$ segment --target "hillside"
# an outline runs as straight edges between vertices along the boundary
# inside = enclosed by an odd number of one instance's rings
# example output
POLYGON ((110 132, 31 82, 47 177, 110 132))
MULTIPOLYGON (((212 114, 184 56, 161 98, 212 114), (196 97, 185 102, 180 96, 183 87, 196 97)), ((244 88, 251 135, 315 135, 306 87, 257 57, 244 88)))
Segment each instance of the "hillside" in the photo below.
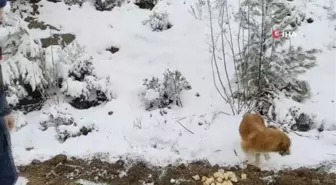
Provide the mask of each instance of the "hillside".
MULTIPOLYGON (((245 157, 240 147, 238 129, 243 113, 232 114, 231 107, 219 94, 213 81, 210 19, 206 1, 187 0, 183 1, 165 0, 158 1, 153 10, 140 8, 132 2, 122 2, 111 10, 99 11, 99 7, 108 8, 105 3, 116 2, 107 0, 97 5, 92 0, 78 1, 53 2, 42 0, 36 3, 21 2, 16 0, 6 7, 6 23, 0 27, 1 44, 8 47, 11 40, 18 40, 17 50, 6 48, 3 65, 4 81, 7 86, 9 103, 16 108, 17 128, 12 134, 13 155, 18 166, 26 166, 25 176, 31 177, 30 172, 38 174, 29 164, 34 160, 43 161, 48 160, 60 154, 81 159, 99 158, 104 161, 114 163, 119 160, 127 162, 144 161, 156 167, 207 160, 208 165, 233 166, 244 168, 243 161, 245 157), (178 70, 187 81, 181 80, 174 101, 170 99, 154 102, 155 98, 162 98, 158 91, 149 88, 150 84, 144 85, 144 79, 150 80, 154 77, 161 79, 173 74, 166 73, 168 68, 171 72, 178 70), (25 101, 30 102, 29 96, 35 97, 37 110, 17 108, 19 104, 25 101), (30 84, 30 91, 24 84, 30 84)), ((298 107, 300 112, 311 115, 314 123, 305 131, 295 130, 288 133, 292 141, 291 155, 283 157, 277 154, 271 154, 271 160, 262 162, 261 170, 281 170, 285 168, 295 169, 303 167, 324 169, 323 171, 334 172, 336 165, 336 119, 335 115, 336 73, 336 2, 325 0, 300 2, 296 0, 283 2, 289 3, 304 17, 293 37, 281 47, 286 50, 290 46, 299 46, 305 50, 316 49, 316 65, 296 78, 309 82, 312 95, 303 102, 297 102, 281 93, 273 101, 277 117, 276 124, 285 120, 290 108, 298 107)), ((228 75, 233 82, 234 69, 232 57, 227 57, 228 75)), ((235 21, 233 15, 226 21, 231 23, 233 36, 236 37, 239 23, 235 21)), ((228 2, 233 12, 238 11, 238 1, 232 0, 228 2)), ((220 72, 225 80, 224 85, 228 86, 222 63, 220 59, 220 72)), ((214 26, 218 23, 218 12, 213 8, 214 26)), ((335 176, 331 176, 325 184, 331 183, 335 176)), ((258 174, 257 176, 265 177, 271 174, 258 174)), ((218 49, 217 54, 219 59, 221 50, 218 49)), ((50 170, 48 166, 39 168, 50 170)), ((284 180, 276 184, 285 184, 284 180)))

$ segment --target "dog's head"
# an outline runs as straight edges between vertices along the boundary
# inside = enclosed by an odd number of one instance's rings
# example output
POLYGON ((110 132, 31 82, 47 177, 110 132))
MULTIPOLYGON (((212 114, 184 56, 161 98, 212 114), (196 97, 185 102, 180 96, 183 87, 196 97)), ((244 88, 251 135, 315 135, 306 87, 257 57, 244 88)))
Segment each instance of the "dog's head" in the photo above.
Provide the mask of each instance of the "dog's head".
POLYGON ((284 135, 281 140, 278 147, 278 153, 282 156, 290 155, 291 151, 290 153, 291 142, 290 138, 286 135, 288 134, 283 133, 284 135))

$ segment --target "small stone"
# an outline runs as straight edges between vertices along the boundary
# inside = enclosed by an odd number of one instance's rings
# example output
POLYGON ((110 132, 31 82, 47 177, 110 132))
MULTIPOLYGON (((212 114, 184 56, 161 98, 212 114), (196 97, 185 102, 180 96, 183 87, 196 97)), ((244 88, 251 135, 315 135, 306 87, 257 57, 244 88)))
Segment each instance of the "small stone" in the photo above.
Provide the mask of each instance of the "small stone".
POLYGON ((241 178, 242 180, 246 180, 247 179, 247 175, 245 174, 241 174, 241 178))
POLYGON ((229 177, 228 173, 224 173, 223 176, 226 181, 227 179, 228 181, 229 177))
POLYGON ((191 177, 196 181, 199 181, 200 180, 200 176, 199 175, 195 175, 191 177))
POLYGON ((231 181, 234 182, 238 182, 238 180, 236 176, 232 176, 234 177, 231 177, 231 181))
POLYGON ((291 22, 290 25, 293 29, 294 28, 296 27, 296 23, 295 22, 291 22))
POLYGON ((28 147, 27 146, 26 151, 30 151, 34 149, 34 147, 28 147))
POLYGON ((250 171, 260 172, 261 170, 259 167, 249 164, 248 163, 246 169, 250 171))
POLYGON ((126 163, 122 160, 117 160, 116 162, 116 166, 117 164, 119 168, 123 168, 125 164, 126 163))
POLYGON ((225 181, 221 184, 224 185, 233 185, 231 181, 227 180, 228 181, 225 181))
POLYGON ((112 46, 106 49, 106 51, 108 51, 112 53, 112 54, 117 53, 120 49, 114 46, 112 46))
POLYGON ((36 159, 33 160, 32 160, 31 164, 34 165, 40 164, 42 162, 36 159))
POLYGON ((216 178, 217 178, 221 176, 221 173, 220 172, 216 172, 212 175, 216 178))
POLYGON ((307 23, 313 23, 314 20, 312 18, 308 18, 307 21, 307 23))
POLYGON ((214 178, 212 177, 208 178, 207 177, 207 181, 210 183, 214 181, 214 178))
POLYGON ((111 111, 110 111, 109 110, 108 115, 111 115, 115 112, 111 111))
POLYGON ((225 173, 224 169, 219 169, 218 172, 222 174, 224 174, 225 173))

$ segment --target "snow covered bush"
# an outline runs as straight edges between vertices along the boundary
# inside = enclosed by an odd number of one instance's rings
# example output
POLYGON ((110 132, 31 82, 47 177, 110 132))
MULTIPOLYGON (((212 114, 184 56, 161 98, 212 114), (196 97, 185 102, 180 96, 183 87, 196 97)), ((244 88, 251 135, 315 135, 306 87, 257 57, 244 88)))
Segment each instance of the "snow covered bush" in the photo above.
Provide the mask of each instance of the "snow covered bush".
POLYGON ((180 98, 180 94, 185 90, 190 90, 191 86, 184 76, 183 76, 179 70, 171 71, 168 68, 163 75, 163 79, 161 79, 154 77, 151 79, 145 79, 143 85, 145 86, 146 90, 141 94, 144 102, 146 110, 151 110, 159 108, 163 108, 167 107, 172 104, 179 106, 183 106, 180 98))
POLYGON ((266 1, 259 0, 255 1, 250 0, 246 0, 242 2, 240 10, 235 20, 240 21, 242 29, 248 32, 249 38, 241 40, 248 40, 249 43, 244 43, 240 53, 235 59, 237 67, 236 72, 237 82, 240 86, 235 94, 235 98, 246 101, 252 101, 256 110, 263 115, 267 115, 270 111, 272 104, 274 98, 278 97, 279 93, 282 91, 289 97, 296 101, 301 102, 310 97, 310 87, 307 81, 297 81, 297 77, 317 65, 315 54, 320 51, 314 49, 305 51, 301 46, 289 46, 288 49, 283 49, 285 44, 288 44, 288 37, 273 38, 272 34, 272 30, 277 29, 281 30, 296 31, 305 19, 305 15, 296 9, 294 5, 280 0, 266 1))
POLYGON ((295 101, 300 103, 309 98, 310 98, 311 94, 310 87, 309 83, 306 81, 293 80, 292 82, 288 82, 288 84, 280 90, 282 90, 286 96, 286 97, 290 97, 295 101))
POLYGON ((82 135, 86 135, 91 132, 97 130, 95 126, 95 124, 81 121, 82 122, 77 122, 72 114, 68 113, 66 109, 64 109, 54 106, 56 107, 52 107, 47 111, 49 112, 43 112, 41 117, 44 119, 40 123, 40 128, 43 132, 50 128, 54 128, 56 132, 56 139, 57 139, 62 143, 71 137, 77 137, 82 135))
MULTIPOLYGON (((79 5, 81 7, 84 1, 85 0, 63 0, 63 1, 65 4, 70 6, 75 5, 79 5)), ((55 3, 62 2, 62 0, 47 0, 47 1, 55 3)))
POLYGON ((135 2, 135 6, 136 4, 139 8, 143 9, 147 9, 152 10, 157 3, 157 0, 136 0, 135 2))
POLYGON ((281 127, 288 132, 291 131, 295 131, 306 132, 311 130, 315 130, 315 129, 320 132, 327 131, 335 131, 336 129, 336 121, 327 119, 323 119, 321 120, 317 119, 317 115, 315 114, 309 114, 302 111, 298 107, 294 106, 288 110, 288 112, 283 119, 278 121, 278 122, 280 126, 281 127))
POLYGON ((249 84, 249 98, 259 98, 259 99, 256 105, 259 113, 266 115, 270 110, 272 103, 269 103, 282 91, 288 98, 292 98, 293 100, 301 103, 312 96, 309 83, 305 81, 296 80, 299 75, 316 66, 316 57, 313 55, 319 51, 314 49, 305 51, 300 47, 295 48, 290 46, 289 50, 283 50, 280 52, 274 52, 272 56, 265 56, 262 66, 263 67, 261 78, 258 77, 258 68, 252 64, 258 65, 258 62, 252 63, 250 65, 247 73, 242 73, 242 79, 247 79, 245 83, 249 84), (259 88, 259 83, 262 84, 262 89, 259 88))
POLYGON ((41 108, 45 99, 45 90, 53 80, 49 76, 48 72, 52 66, 47 63, 45 59, 45 50, 40 47, 40 42, 37 40, 33 40, 30 35, 24 21, 20 20, 21 24, 12 26, 8 25, 6 27, 0 28, 0 42, 3 49, 4 57, 4 61, 1 65, 2 69, 6 95, 8 102, 14 110, 20 110, 27 112, 41 108))
POLYGON ((85 124, 74 124, 66 126, 67 125, 62 125, 56 128, 56 132, 57 132, 56 138, 62 143, 66 141, 67 139, 81 136, 85 136, 92 132, 97 131, 98 131, 94 123, 89 123, 85 124))
POLYGON ((28 122, 27 122, 24 114, 20 111, 13 111, 12 113, 14 116, 16 125, 15 123, 15 130, 17 131, 28 125, 28 122))
POLYGON ((152 31, 160 32, 171 28, 173 26, 169 19, 168 13, 164 12, 164 13, 157 12, 153 12, 152 16, 151 14, 148 20, 143 21, 144 26, 145 25, 149 25, 151 27, 152 31))
POLYGON ((45 120, 40 122, 40 128, 43 132, 44 131, 51 127, 55 127, 56 128, 62 125, 66 125, 66 126, 74 124, 76 124, 75 121, 74 117, 69 113, 64 110, 56 108, 52 108, 47 112, 43 112, 42 115, 43 113, 42 117, 45 117, 45 120))
POLYGON ((317 128, 319 132, 328 131, 336 131, 336 121, 327 119, 323 119, 319 125, 318 124, 317 128))
POLYGON ((274 99, 279 97, 279 94, 283 91, 289 97, 296 101, 301 102, 310 97, 310 87, 308 83, 303 81, 298 81, 298 76, 316 66, 316 61, 315 54, 320 51, 314 49, 305 51, 301 46, 292 46, 289 37, 282 37, 274 38, 274 30, 282 32, 286 31, 294 33, 304 22, 305 18, 305 14, 298 10, 293 3, 281 0, 242 0, 240 4, 238 12, 234 12, 227 1, 218 1, 214 4, 207 0, 207 6, 209 13, 211 51, 212 55, 213 76, 216 88, 223 100, 230 105, 233 114, 238 114, 244 111, 249 112, 256 111, 263 115, 276 118, 274 111, 274 99), (233 70, 235 75, 231 77, 228 71, 233 70), (228 65, 228 61, 233 61, 233 65, 228 65), (232 22, 232 14, 236 22, 232 22), (232 69, 228 69, 228 66, 232 66, 232 69), (225 74, 217 74, 221 71, 225 74), (224 86, 227 82, 228 86, 224 86))
POLYGON ((57 75, 54 81, 55 85, 58 89, 65 97, 66 101, 70 103, 74 107, 80 109, 86 109, 95 106, 99 105, 103 102, 108 101, 112 99, 112 95, 111 86, 110 82, 109 77, 98 77, 92 62, 92 57, 88 56, 85 51, 85 48, 81 46, 76 42, 73 42, 68 45, 64 47, 59 46, 54 48, 52 52, 57 54, 50 54, 51 60, 55 62, 55 66, 57 73, 57 75))
POLYGON ((300 108, 299 108, 295 106, 291 107, 286 115, 286 117, 280 122, 281 126, 287 130, 297 131, 304 132, 317 128, 318 122, 316 119, 316 115, 312 114, 308 114, 301 111, 300 112, 300 108))
POLYGON ((112 94, 110 86, 110 81, 108 77, 100 77, 98 76, 92 63, 92 58, 86 54, 84 46, 83 48, 75 41, 67 45, 61 45, 57 46, 53 45, 42 49, 40 40, 33 40, 28 32, 27 23, 21 20, 20 24, 6 25, 6 27, 0 28, 0 42, 3 49, 4 57, 4 61, 1 65, 7 100, 10 106, 15 110, 20 110, 25 113, 41 109, 45 102, 56 94, 58 99, 65 99, 73 106, 80 109, 90 108, 112 99, 112 94))
POLYGON ((47 0, 47 1, 55 3, 62 2, 62 0, 47 0))
POLYGON ((121 6, 124 1, 125 0, 95 0, 95 5, 94 3, 96 10, 101 11, 109 11, 113 9, 113 8, 117 6, 121 6))
POLYGON ((84 59, 86 58, 80 58, 73 63, 72 66, 68 72, 68 76, 62 79, 61 87, 61 91, 68 99, 70 104, 74 107, 78 109, 87 109, 99 105, 103 102, 107 101, 112 100, 113 96, 110 86, 110 81, 109 77, 101 78, 96 75, 95 69, 92 63, 92 58, 84 59))
POLYGON ((79 5, 81 7, 84 1, 85 0, 64 0, 64 2, 65 4, 70 6, 75 5, 79 5))

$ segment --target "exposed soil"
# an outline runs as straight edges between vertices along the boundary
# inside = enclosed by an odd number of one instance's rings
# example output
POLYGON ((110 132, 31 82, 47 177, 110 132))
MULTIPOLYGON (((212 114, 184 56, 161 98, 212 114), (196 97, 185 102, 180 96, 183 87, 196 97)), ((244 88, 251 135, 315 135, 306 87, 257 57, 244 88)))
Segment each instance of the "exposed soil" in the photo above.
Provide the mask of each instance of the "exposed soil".
POLYGON ((73 41, 75 40, 76 36, 73 34, 67 33, 63 33, 65 34, 52 34, 52 36, 47 38, 42 38, 40 39, 42 44, 42 48, 46 48, 52 45, 59 45, 64 46, 69 44, 73 41), (59 43, 60 42, 62 43, 59 43))
POLYGON ((34 161, 30 165, 18 167, 21 175, 29 179, 29 185, 80 185, 75 181, 82 179, 94 182, 100 182, 112 185, 140 185, 148 183, 155 185, 170 185, 174 184, 187 185, 202 185, 202 182, 194 180, 192 176, 196 175, 203 176, 210 176, 219 169, 234 171, 239 178, 243 172, 247 175, 247 180, 241 180, 233 184, 242 185, 334 185, 336 182, 336 174, 324 172, 318 169, 312 169, 304 168, 292 170, 285 170, 275 173, 272 171, 262 171, 258 168, 249 165, 246 169, 240 169, 237 167, 219 167, 218 165, 212 166, 205 162, 200 161, 188 164, 182 164, 178 166, 169 166, 162 168, 150 166, 143 162, 134 162, 131 164, 125 163, 125 161, 120 160, 113 164, 105 162, 99 159, 85 160, 73 158, 69 158, 64 155, 58 155, 53 158, 44 162, 34 161))
POLYGON ((46 30, 48 28, 52 30, 60 31, 59 29, 54 26, 53 26, 42 21, 39 21, 36 17, 28 16, 24 19, 28 23, 27 27, 30 29, 35 29, 46 30))

